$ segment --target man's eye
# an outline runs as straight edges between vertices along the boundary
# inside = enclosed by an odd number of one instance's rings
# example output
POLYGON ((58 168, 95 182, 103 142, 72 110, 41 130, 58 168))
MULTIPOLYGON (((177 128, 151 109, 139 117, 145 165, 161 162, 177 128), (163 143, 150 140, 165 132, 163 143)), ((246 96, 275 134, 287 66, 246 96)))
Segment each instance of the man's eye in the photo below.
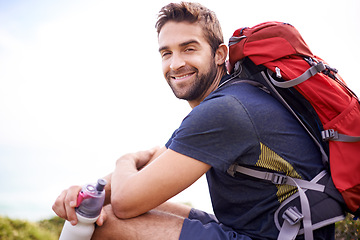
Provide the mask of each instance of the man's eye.
POLYGON ((165 57, 170 55, 172 53, 168 52, 163 52, 162 54, 161 52, 161 57, 165 57))
POLYGON ((188 52, 195 51, 195 49, 193 48, 188 48, 184 51, 188 52))

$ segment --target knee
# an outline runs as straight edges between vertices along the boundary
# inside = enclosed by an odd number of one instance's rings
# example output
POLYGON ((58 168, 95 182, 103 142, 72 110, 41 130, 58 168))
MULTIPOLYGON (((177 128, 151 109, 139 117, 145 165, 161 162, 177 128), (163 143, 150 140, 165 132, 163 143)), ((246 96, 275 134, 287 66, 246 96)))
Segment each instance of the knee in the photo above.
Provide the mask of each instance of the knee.
POLYGON ((116 219, 117 219, 113 212, 111 205, 110 204, 106 206, 105 206, 103 210, 105 215, 105 220, 102 226, 96 226, 94 233, 92 237, 92 240, 103 239, 110 239, 114 237, 113 227, 114 227, 116 219))

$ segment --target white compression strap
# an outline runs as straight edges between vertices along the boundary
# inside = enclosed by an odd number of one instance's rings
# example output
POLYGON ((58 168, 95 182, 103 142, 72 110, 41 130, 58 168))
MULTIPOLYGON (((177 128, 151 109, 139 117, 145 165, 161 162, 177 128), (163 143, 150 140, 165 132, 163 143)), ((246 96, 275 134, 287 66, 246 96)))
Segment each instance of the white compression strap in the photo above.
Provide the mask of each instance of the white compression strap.
POLYGON ((316 183, 305 180, 294 178, 281 174, 270 172, 254 170, 249 168, 234 164, 229 169, 232 171, 237 172, 253 177, 260 179, 267 180, 272 182, 275 184, 285 184, 298 187, 298 186, 305 189, 315 190, 316 191, 324 192, 325 186, 321 184, 316 183))
POLYGON ((320 62, 306 70, 303 74, 298 77, 294 79, 283 82, 278 81, 271 77, 271 72, 268 68, 268 74, 271 82, 276 86, 282 88, 289 88, 299 84, 305 81, 316 74, 325 70, 326 68, 322 61, 320 62))

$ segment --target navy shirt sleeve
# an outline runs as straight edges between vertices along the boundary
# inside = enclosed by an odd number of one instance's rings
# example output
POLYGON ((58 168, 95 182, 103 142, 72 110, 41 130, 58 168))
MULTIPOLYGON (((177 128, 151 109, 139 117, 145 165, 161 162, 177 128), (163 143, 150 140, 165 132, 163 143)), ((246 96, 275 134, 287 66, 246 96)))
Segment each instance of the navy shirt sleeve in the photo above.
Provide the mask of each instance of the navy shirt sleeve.
POLYGON ((183 121, 180 127, 174 133, 172 137, 165 146, 175 151, 193 158, 208 164, 221 171, 226 171, 231 164, 238 158, 250 152, 259 152, 259 140, 253 123, 246 110, 238 100, 232 96, 216 95, 209 99, 205 99, 199 106, 195 107, 183 121))

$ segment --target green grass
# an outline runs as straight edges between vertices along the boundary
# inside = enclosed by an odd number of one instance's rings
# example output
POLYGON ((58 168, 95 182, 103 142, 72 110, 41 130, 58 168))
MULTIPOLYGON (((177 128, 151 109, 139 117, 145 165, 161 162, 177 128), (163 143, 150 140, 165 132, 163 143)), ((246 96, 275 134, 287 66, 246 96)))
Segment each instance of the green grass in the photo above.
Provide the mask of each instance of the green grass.
POLYGON ((43 220, 38 222, 31 222, 22 220, 12 219, 5 217, 0 217, 0 239, 3 240, 58 240, 64 222, 65 221, 57 217, 52 218, 47 220, 43 220))

